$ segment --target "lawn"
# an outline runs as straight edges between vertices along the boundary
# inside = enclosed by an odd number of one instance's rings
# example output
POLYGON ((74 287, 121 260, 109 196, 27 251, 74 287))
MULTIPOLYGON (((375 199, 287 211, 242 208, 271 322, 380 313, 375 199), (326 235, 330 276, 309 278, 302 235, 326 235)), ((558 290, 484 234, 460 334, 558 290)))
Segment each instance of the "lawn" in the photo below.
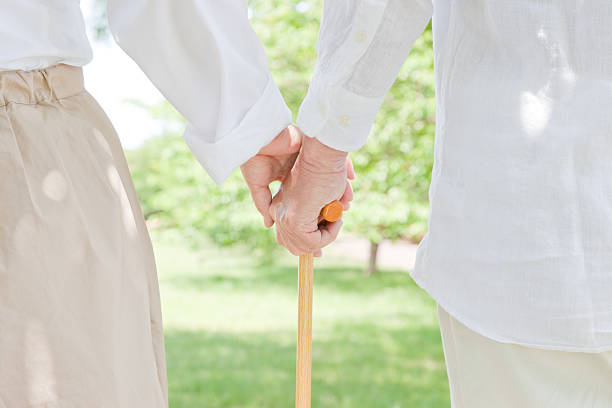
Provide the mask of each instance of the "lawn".
MULTIPOLYGON (((219 249, 212 246, 195 251, 154 238, 160 280, 166 336, 170 401, 171 408, 228 408, 237 407, 286 408, 294 406, 297 272, 297 259, 283 255, 275 265, 261 266, 244 251, 233 249, 219 249)), ((365 277, 360 266, 341 259, 321 259, 315 264, 315 282, 313 330, 313 407, 389 408, 448 407, 448 388, 434 302, 414 284, 405 271, 383 270, 371 277, 365 277)))

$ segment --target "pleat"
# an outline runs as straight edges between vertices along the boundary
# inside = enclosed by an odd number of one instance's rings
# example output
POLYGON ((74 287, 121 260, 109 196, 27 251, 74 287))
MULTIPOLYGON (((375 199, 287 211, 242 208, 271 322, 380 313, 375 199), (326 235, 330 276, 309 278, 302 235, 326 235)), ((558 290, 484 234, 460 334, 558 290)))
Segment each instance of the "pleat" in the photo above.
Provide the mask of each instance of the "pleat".
POLYGON ((151 244, 118 137, 104 113, 90 95, 75 83, 80 73, 71 68, 56 68, 45 72, 16 74, 8 80, 0 73, 0 93, 5 104, 0 106, 0 299, 0 403, 12 407, 49 406, 130 407, 134 406, 167 407, 167 386, 158 282, 151 244))

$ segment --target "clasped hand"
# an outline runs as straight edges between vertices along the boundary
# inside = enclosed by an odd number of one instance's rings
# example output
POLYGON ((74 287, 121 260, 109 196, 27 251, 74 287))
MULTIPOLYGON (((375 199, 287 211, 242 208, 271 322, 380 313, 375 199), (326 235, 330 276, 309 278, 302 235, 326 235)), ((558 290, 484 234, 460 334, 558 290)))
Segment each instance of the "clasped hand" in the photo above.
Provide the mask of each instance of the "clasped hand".
POLYGON ((289 126, 278 135, 256 155, 242 165, 241 170, 257 209, 264 218, 264 225, 268 228, 275 224, 277 242, 295 255, 311 253, 321 257, 321 249, 335 240, 342 226, 342 219, 332 223, 318 224, 321 207, 332 201, 338 200, 342 203, 344 210, 348 210, 353 197, 350 181, 355 177, 353 167, 347 153, 330 148, 318 141, 303 134, 297 127, 289 126), (281 181, 281 187, 273 198, 269 185, 273 181, 281 181))

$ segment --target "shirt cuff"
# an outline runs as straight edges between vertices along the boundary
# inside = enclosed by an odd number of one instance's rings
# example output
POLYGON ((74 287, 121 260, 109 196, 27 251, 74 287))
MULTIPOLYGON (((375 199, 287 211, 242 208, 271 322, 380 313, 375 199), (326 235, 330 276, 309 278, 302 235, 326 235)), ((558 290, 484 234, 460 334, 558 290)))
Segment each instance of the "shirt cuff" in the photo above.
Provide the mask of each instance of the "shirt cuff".
POLYGON ((206 135, 194 126, 188 123, 183 137, 196 158, 214 181, 219 185, 237 168, 247 161, 279 134, 286 127, 291 124, 291 113, 271 76, 261 97, 247 113, 237 127, 218 141, 210 142, 206 141, 206 135))
POLYGON ((334 149, 348 152, 357 150, 365 144, 377 113, 384 99, 384 95, 380 97, 367 97, 351 92, 341 85, 327 85, 320 76, 315 75, 311 83, 307 94, 299 110, 296 125, 308 136, 317 138, 320 142, 334 149))

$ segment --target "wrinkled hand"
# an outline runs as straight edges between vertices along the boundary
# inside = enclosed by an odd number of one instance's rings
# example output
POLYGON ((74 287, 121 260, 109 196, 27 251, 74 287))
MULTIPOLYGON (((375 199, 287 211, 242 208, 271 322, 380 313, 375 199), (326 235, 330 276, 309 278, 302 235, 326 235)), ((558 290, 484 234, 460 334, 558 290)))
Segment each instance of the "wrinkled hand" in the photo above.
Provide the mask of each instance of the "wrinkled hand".
POLYGON ((284 181, 294 164, 301 146, 302 133, 295 126, 289 126, 279 133, 269 144, 265 146, 253 157, 246 162, 241 167, 241 171, 251 193, 252 198, 257 209, 261 213, 264 218, 264 225, 268 228, 272 226, 274 222, 269 210, 272 200, 272 195, 268 184, 274 181, 284 181))
POLYGON ((287 248, 294 256, 312 252, 317 256, 321 256, 321 249, 335 240, 342 226, 342 219, 332 223, 323 222, 319 225, 319 215, 322 208, 331 201, 338 200, 342 203, 344 210, 348 210, 350 202, 353 198, 352 188, 349 180, 354 178, 354 171, 347 153, 330 148, 315 139, 304 135, 302 139, 302 147, 293 167, 283 180, 280 190, 275 196, 270 207, 270 214, 276 224, 276 235, 278 243, 287 248))

